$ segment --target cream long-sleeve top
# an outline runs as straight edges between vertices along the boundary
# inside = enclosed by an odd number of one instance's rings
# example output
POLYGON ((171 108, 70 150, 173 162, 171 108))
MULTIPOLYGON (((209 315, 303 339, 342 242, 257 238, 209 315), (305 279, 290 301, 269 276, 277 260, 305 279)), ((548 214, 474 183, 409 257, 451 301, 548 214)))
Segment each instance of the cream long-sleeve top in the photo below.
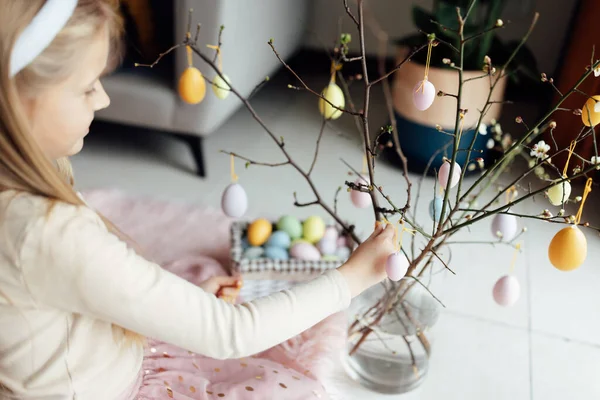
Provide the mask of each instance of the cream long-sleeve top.
POLYGON ((143 358, 143 345, 116 340, 111 325, 115 324, 146 336, 176 345, 196 353, 219 359, 243 357, 254 354, 286 340, 349 305, 351 296, 346 279, 335 269, 309 282, 241 305, 231 305, 139 256, 106 228, 97 214, 90 208, 58 203, 48 215, 48 201, 42 197, 0 191, 0 384, 0 399, 113 399, 132 385, 140 370, 143 358))

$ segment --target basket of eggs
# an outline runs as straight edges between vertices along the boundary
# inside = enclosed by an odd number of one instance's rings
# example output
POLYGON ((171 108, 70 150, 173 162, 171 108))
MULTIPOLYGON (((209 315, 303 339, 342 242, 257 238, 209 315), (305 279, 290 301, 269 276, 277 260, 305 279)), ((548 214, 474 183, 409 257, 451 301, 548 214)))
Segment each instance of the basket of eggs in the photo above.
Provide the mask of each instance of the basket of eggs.
POLYGON ((320 216, 312 216, 304 220, 287 215, 276 221, 261 218, 248 222, 236 221, 231 224, 231 248, 232 272, 243 277, 245 283, 239 295, 246 300, 264 296, 273 292, 286 289, 298 282, 310 279, 330 269, 337 268, 348 259, 354 247, 352 239, 343 233, 341 229, 333 225, 327 226, 320 216))

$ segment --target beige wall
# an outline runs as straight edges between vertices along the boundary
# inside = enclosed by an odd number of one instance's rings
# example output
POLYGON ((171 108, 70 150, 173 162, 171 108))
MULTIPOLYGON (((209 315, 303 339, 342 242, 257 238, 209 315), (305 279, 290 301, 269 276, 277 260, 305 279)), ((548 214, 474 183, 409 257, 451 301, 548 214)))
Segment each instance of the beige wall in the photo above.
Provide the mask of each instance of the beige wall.
MULTIPOLYGON (((505 18, 514 21, 502 31, 501 36, 507 39, 515 39, 520 37, 526 32, 534 11, 540 11, 540 19, 535 31, 530 38, 529 45, 536 57, 540 70, 552 73, 557 65, 559 59, 561 47, 565 38, 572 13, 577 3, 577 0, 511 0, 511 5, 506 9, 505 18)), ((311 13, 305 45, 310 48, 323 48, 323 42, 331 43, 336 38, 338 30, 338 22, 341 16, 343 30, 353 33, 353 50, 358 50, 358 37, 350 19, 346 16, 342 0, 312 0, 311 13)), ((411 19, 411 4, 418 4, 427 9, 431 8, 432 0, 366 0, 367 4, 383 28, 393 37, 400 37, 416 31, 411 19)), ((367 32, 365 40, 368 53, 376 55, 377 41, 371 33, 367 32)), ((349 4, 353 4, 356 0, 349 0, 349 4)))

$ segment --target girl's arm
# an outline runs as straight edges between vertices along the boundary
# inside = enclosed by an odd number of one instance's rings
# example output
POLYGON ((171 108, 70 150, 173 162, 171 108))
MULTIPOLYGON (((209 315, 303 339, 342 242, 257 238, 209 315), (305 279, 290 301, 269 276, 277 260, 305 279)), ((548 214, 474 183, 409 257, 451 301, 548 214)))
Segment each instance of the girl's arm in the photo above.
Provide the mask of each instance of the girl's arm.
POLYGON ((33 298, 41 307, 45 305, 111 322, 146 336, 167 342, 197 353, 218 359, 242 357, 257 353, 284 341, 309 328, 330 315, 346 308, 355 292, 355 284, 344 269, 330 271, 307 283, 297 285, 292 289, 237 306, 225 302, 139 256, 122 241, 108 231, 94 212, 87 208, 57 204, 47 219, 42 215, 31 224, 23 242, 20 254, 22 274, 33 298))

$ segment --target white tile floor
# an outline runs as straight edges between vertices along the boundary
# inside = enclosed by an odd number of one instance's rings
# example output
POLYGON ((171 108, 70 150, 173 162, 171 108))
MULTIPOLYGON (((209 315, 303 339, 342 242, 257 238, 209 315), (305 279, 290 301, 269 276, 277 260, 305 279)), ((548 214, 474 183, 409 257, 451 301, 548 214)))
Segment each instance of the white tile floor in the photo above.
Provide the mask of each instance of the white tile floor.
MULTIPOLYGON (((560 273, 551 266, 546 256, 548 243, 559 226, 526 220, 529 231, 523 236, 525 249, 517 259, 515 273, 521 283, 522 296, 513 308, 501 308, 492 301, 491 289, 495 281, 508 271, 514 251, 504 246, 463 244, 454 248, 451 266, 458 274, 443 277, 444 288, 438 294, 447 306, 439 323, 429 376, 423 386, 410 394, 399 396, 383 396, 367 391, 348 379, 340 368, 336 379, 342 390, 342 399, 479 400, 554 400, 571 399, 584 400, 600 398, 600 293, 600 270, 597 266, 600 255, 600 238, 589 233, 589 256, 583 267, 571 273, 560 273)), ((257 160, 275 162, 283 160, 278 148, 251 118, 248 112, 242 109, 205 141, 208 177, 202 180, 193 175, 193 160, 184 144, 165 136, 121 130, 96 132, 87 139, 84 151, 73 159, 79 189, 115 187, 135 195, 150 195, 162 199, 218 206, 222 190, 229 182, 229 158, 218 151, 222 149, 233 151, 257 160)), ((275 80, 252 101, 273 131, 285 137, 286 147, 303 167, 310 165, 320 121, 315 100, 307 94, 284 89, 285 84, 275 80)), ((260 167, 243 168, 243 163, 239 162, 237 172, 251 199, 248 217, 269 216, 291 213, 304 217, 313 214, 325 215, 319 208, 294 208, 292 193, 297 190, 300 201, 313 201, 308 186, 291 167, 274 168, 260 167)), ((347 177, 347 169, 340 161, 340 156, 357 167, 361 167, 360 141, 351 119, 344 117, 327 130, 322 142, 321 155, 314 172, 314 181, 325 199, 332 199, 336 189, 347 177)), ((399 170, 381 163, 377 170, 378 181, 399 204, 404 200, 405 186, 399 170)), ((354 209, 343 191, 339 204, 339 213, 365 231, 372 225, 372 212, 354 209)), ((461 240, 480 240, 490 237, 489 222, 485 221, 459 235, 461 240)), ((375 98, 371 121, 375 129, 386 122, 380 98, 375 98)), ((542 202, 522 205, 523 210, 533 212, 548 207, 542 202)), ((587 216, 593 217, 597 196, 588 199, 587 216)), ((419 219, 428 218, 426 206, 421 205, 417 213, 419 219)), ((433 181, 427 180, 424 187, 430 190, 433 181)))

